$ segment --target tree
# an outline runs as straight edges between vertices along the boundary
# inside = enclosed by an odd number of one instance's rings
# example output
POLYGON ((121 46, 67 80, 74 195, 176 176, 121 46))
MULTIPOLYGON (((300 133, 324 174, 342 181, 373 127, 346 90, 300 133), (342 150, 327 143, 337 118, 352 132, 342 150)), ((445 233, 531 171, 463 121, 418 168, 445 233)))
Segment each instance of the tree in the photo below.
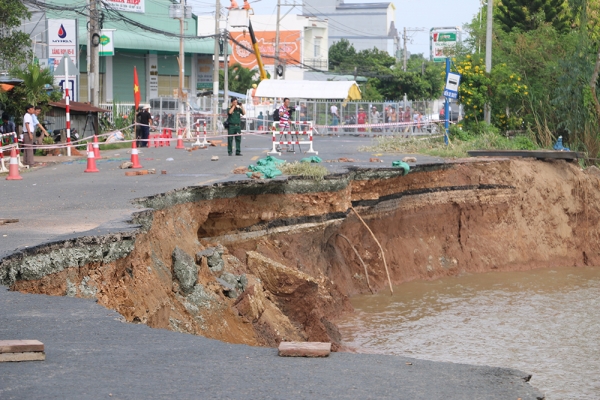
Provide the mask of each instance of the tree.
POLYGON ((335 42, 329 49, 329 53, 328 57, 330 70, 335 70, 339 68, 343 63, 352 62, 349 60, 353 60, 356 55, 356 51, 353 45, 346 39, 342 38, 339 42, 335 42))
MULTIPOLYGON (((245 94, 252 86, 252 84, 257 84, 261 81, 257 77, 257 70, 245 68, 240 63, 235 63, 228 68, 228 90, 245 94)), ((220 75, 219 84, 220 90, 224 90, 224 86, 223 71, 219 71, 220 75)))
POLYGON ((563 0, 502 0, 497 9, 495 17, 500 24, 505 32, 510 32, 516 29, 525 32, 533 30, 545 23, 550 23, 558 32, 565 33, 570 29, 570 21, 568 10, 567 1, 563 0))
POLYGON ((32 16, 21 0, 2 0, 0 3, 0 70, 6 72, 19 65, 25 63, 31 53, 30 48, 30 38, 28 34, 17 30, 23 20, 29 20, 32 16))
POLYGON ((23 70, 13 69, 13 74, 17 77, 23 80, 23 84, 17 85, 9 92, 0 92, 0 102, 7 113, 16 117, 16 121, 19 122, 24 114, 26 105, 30 104, 42 107, 43 112, 48 110, 48 102, 60 100, 61 94, 52 86, 53 80, 53 76, 48 68, 41 69, 38 64, 29 64, 23 70))

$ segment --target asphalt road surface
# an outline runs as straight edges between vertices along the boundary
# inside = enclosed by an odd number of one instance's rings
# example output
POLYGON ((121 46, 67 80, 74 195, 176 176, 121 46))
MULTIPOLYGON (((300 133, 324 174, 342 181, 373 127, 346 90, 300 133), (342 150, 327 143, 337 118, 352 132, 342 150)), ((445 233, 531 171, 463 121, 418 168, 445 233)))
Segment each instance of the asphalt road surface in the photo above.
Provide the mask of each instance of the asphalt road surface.
MULTIPOLYGON (((528 399, 542 398, 542 394, 525 382, 526 373, 507 369, 425 361, 394 356, 336 353, 325 359, 280 358, 275 349, 233 345, 200 337, 125 323, 118 313, 106 309, 90 300, 15 293, 0 286, 0 339, 38 339, 46 345, 46 361, 11 363, 0 363, 0 399, 160 399, 164 398, 271 399, 528 399)), ((97 162, 99 173, 85 174, 86 160, 63 162, 22 172, 23 181, 0 181, 1 194, 0 218, 17 218, 20 222, 0 226, 0 258, 20 249, 70 237, 133 229, 127 223, 132 212, 140 210, 132 203, 133 199, 188 186, 249 178, 231 173, 236 166, 246 166, 265 156, 271 145, 271 135, 244 137, 241 157, 227 156, 227 147, 216 147, 190 152, 169 147, 142 149, 140 160, 143 167, 157 169, 157 175, 126 177, 118 166, 130 157, 127 149, 102 152, 102 159, 97 162), (219 161, 209 161, 212 155, 219 155, 219 161)), ((376 155, 385 162, 375 164, 368 161, 373 154, 357 151, 358 147, 371 144, 371 138, 323 136, 314 138, 314 146, 323 160, 334 160, 343 157, 355 159, 350 163, 323 163, 333 172, 340 172, 349 166, 386 167, 406 155, 376 155)), ((280 158, 290 161, 299 160, 308 154, 284 152, 280 158)), ((417 156, 419 164, 444 162, 433 157, 417 156)))

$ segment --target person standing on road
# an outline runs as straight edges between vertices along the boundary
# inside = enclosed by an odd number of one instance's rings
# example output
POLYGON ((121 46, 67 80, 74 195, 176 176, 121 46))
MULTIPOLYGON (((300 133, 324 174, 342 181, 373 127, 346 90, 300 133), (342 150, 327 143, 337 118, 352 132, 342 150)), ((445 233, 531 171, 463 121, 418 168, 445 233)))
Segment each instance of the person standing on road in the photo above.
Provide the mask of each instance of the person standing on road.
POLYGON ((241 116, 246 114, 243 105, 238 104, 238 100, 234 97, 231 101, 231 105, 228 111, 228 119, 229 125, 227 129, 228 131, 228 155, 231 156, 233 155, 233 141, 235 136, 236 152, 236 156, 242 156, 241 151, 241 116))
MULTIPOLYGON (((16 127, 14 123, 15 122, 10 121, 10 117, 7 113, 3 113, 2 116, 2 122, 3 120, 2 129, 2 133, 6 134, 11 133, 15 133, 16 131, 16 127)), ((12 142, 11 140, 12 138, 5 137, 4 140, 8 143, 12 142)))
MULTIPOLYGON (((337 106, 334 104, 332 104, 330 108, 330 112, 332 116, 332 126, 337 126, 339 123, 339 115, 337 106)), ((335 131, 337 131, 337 128, 334 128, 335 131)))
POLYGON ((34 113, 34 105, 26 105, 26 112, 23 118, 23 125, 22 129, 23 135, 24 155, 23 164, 29 167, 34 165, 34 151, 33 147, 34 133, 34 129, 32 116, 34 113))
MULTIPOLYGON (((380 114, 377 109, 376 106, 373 106, 369 115, 370 119, 370 124, 379 124, 380 120, 380 114)), ((374 132, 379 132, 382 130, 381 129, 377 127, 373 127, 372 130, 374 132)))
POLYGON ((153 120, 152 116, 149 111, 151 107, 147 104, 143 106, 142 111, 138 114, 140 126, 139 125, 140 132, 137 147, 148 147, 149 133, 153 120))
MULTIPOLYGON (((38 118, 41 112, 41 107, 39 106, 35 106, 35 110, 33 115, 32 113, 33 129, 35 133, 38 127, 43 132, 39 135, 39 139, 37 140, 37 144, 39 145, 43 144, 43 140, 45 136, 50 136, 47 131, 41 123, 40 123, 38 118)), ((37 133, 36 132, 36 137, 37 137, 37 133)))
POLYGON ((279 119, 279 125, 280 131, 285 132, 289 131, 290 129, 290 111, 294 111, 289 108, 290 99, 288 98, 284 98, 282 106, 278 109, 280 121, 279 119))

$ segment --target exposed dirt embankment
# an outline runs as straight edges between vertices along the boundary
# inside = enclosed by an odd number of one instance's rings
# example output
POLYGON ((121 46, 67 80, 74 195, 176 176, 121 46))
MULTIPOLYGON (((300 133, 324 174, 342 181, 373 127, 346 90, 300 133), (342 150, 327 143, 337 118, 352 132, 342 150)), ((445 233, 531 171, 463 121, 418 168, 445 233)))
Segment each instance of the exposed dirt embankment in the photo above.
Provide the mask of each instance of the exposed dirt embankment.
POLYGON ((378 290, 386 287, 386 276, 380 251, 369 233, 349 209, 352 204, 374 232, 383 247, 393 283, 416 279, 429 279, 468 271, 515 270, 554 266, 600 264, 598 221, 600 217, 600 181, 594 170, 582 171, 575 163, 522 160, 500 160, 438 165, 418 168, 406 176, 395 170, 359 170, 317 182, 302 180, 242 183, 188 188, 139 201, 150 209, 135 216, 141 227, 135 234, 81 239, 39 247, 5 258, 0 265, 0 281, 17 291, 98 298, 100 303, 121 313, 128 321, 207 336, 231 342, 274 346, 282 340, 341 341, 334 321, 337 316, 351 310, 348 295, 368 292, 364 269, 355 252, 366 262, 371 285, 378 290))

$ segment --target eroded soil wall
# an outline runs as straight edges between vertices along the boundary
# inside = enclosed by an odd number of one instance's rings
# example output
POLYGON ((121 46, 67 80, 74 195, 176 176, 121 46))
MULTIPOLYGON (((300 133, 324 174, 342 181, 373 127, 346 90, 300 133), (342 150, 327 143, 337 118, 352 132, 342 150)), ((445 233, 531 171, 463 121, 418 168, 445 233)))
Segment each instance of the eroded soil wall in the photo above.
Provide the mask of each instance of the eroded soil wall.
POLYGON ((358 170, 317 182, 298 179, 260 183, 253 182, 188 188, 139 201, 151 209, 135 216, 140 229, 129 236, 119 235, 51 244, 5 258, 0 265, 0 281, 13 289, 25 292, 97 298, 100 303, 121 313, 127 321, 192 333, 231 342, 275 346, 282 340, 332 341, 336 347, 340 340, 334 319, 351 309, 347 296, 370 291, 358 253, 366 265, 372 289, 383 290, 388 285, 382 257, 376 242, 351 210, 351 206, 364 218, 384 249, 392 280, 395 284, 414 279, 430 279, 469 271, 516 270, 569 265, 599 265, 598 234, 600 183, 596 169, 581 170, 578 165, 559 161, 512 160, 476 161, 419 167, 404 177, 397 170, 358 170))

